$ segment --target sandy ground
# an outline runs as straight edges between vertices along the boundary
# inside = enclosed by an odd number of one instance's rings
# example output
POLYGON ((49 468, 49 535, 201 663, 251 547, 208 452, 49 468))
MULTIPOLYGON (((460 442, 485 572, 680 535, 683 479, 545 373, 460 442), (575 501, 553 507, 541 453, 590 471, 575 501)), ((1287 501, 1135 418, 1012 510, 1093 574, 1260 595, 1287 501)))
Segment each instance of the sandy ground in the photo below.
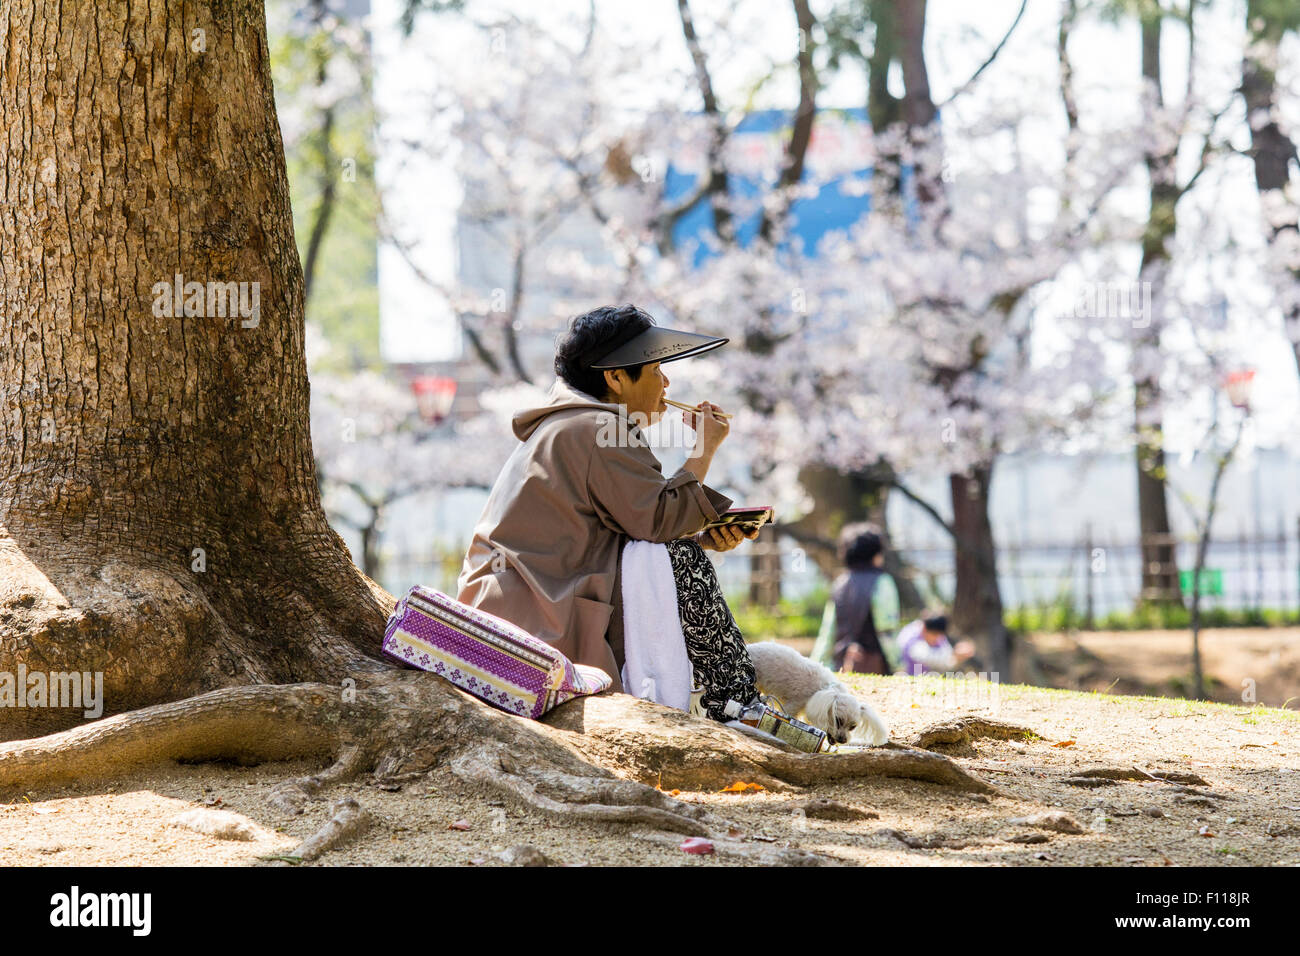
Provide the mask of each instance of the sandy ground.
MULTIPOLYGON (((1083 632, 1031 635, 1029 639, 1043 669, 1029 682, 1076 689, 1188 697, 1191 683, 1191 637, 1189 631, 1140 631, 1136 632, 1083 632)), ((1201 650, 1209 697, 1223 702, 1254 703, 1296 709, 1300 702, 1300 628, 1215 629, 1201 631, 1201 650)))
MULTIPOLYGON (((894 739, 902 742, 927 725, 959 714, 983 714, 1030 727, 1039 737, 1025 742, 982 740, 952 755, 962 766, 998 786, 1001 796, 971 797, 931 784, 894 780, 857 781, 790 793, 682 793, 681 798, 709 805, 748 836, 810 850, 845 863, 879 865, 1300 865, 1300 714, 1287 711, 933 679, 853 677, 854 686, 888 718, 894 739), (1212 796, 1187 793, 1167 783, 1122 782, 1089 790, 1067 784, 1065 777, 1098 766, 1200 774, 1212 796), (844 822, 806 818, 797 805, 813 795, 828 797, 875 816, 844 822), (1011 821, 1046 811, 1068 812, 1084 832, 1070 835, 1011 821), (933 849, 910 849, 892 831, 942 845, 933 849)), ((312 864, 504 865, 495 855, 511 846, 530 844, 561 864, 723 865, 737 861, 724 855, 694 856, 623 830, 571 824, 500 802, 497 795, 469 790, 439 770, 390 793, 365 782, 336 787, 297 818, 271 808, 267 795, 280 780, 321 769, 301 762, 244 767, 229 764, 165 765, 104 785, 31 793, 0 807, 0 865, 292 865, 279 860, 328 818, 330 800, 352 795, 376 820, 364 836, 312 864), (216 840, 168 822, 179 812, 205 806, 236 812, 257 827, 253 841, 216 840), (448 829, 459 820, 469 829, 448 829)))
MULTIPOLYGON (((1067 633, 1035 633, 1021 637, 1021 648, 1032 653, 1018 653, 1012 679, 1036 686, 1147 696, 1191 697, 1191 631, 1157 630, 1153 631, 1074 631, 1067 633)), ((1300 709, 1300 628, 1214 628, 1202 631, 1200 642, 1208 698, 1218 701, 1300 709)), ((812 649, 814 638, 797 638, 784 641, 806 655, 812 649)))

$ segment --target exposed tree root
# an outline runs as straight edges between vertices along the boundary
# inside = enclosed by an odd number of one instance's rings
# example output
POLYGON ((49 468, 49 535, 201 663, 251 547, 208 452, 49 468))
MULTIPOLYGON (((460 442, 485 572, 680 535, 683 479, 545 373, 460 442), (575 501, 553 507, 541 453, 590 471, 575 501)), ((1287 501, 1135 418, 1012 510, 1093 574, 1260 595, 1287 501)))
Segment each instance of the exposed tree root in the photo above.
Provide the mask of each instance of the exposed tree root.
POLYGON ((325 852, 347 842, 367 829, 371 821, 369 814, 353 799, 346 798, 336 802, 332 808, 332 816, 323 827, 296 848, 291 855, 305 861, 312 861, 318 858, 325 852))
POLYGON ((868 819, 879 819, 879 814, 875 812, 861 809, 826 798, 811 798, 798 804, 794 809, 804 814, 806 818, 841 822, 868 819))
POLYGON ((1232 795, 1209 790, 1195 790, 1190 787, 1176 784, 1170 784, 1165 787, 1160 788, 1162 792, 1169 792, 1197 797, 1202 797, 1214 800, 1230 800, 1235 799, 1232 795))
POLYGON ((982 738, 1005 739, 1022 739, 1036 735, 1031 729, 986 717, 974 716, 964 716, 933 725, 920 732, 912 741, 913 746, 928 750, 937 747, 958 747, 982 738))
POLYGON ((956 764, 941 755, 922 750, 866 750, 850 753, 822 756, 778 753, 771 756, 765 764, 775 774, 785 780, 807 786, 826 781, 868 777, 882 777, 914 780, 942 785, 962 791, 1001 795, 1001 790, 969 774, 956 764))
POLYGON ((930 850, 935 849, 963 849, 973 846, 988 845, 989 841, 973 838, 964 838, 951 836, 943 833, 933 833, 922 836, 915 836, 896 829, 889 828, 880 831, 881 835, 888 836, 901 842, 912 849, 930 850))
POLYGON ((1062 782, 1067 785, 1084 788, 1098 788, 1106 786, 1116 786, 1120 781, 1115 779, 1100 777, 1071 776, 1064 778, 1062 782))
POLYGON ((349 745, 344 747, 335 763, 321 773, 284 782, 273 791, 269 799, 272 805, 291 815, 301 814, 307 802, 315 798, 323 787, 353 779, 365 770, 365 753, 359 746, 349 745))
MULTIPOLYGON (((196 697, 121 714, 41 738, 0 743, 0 791, 17 788, 30 789, 69 782, 107 780, 142 766, 176 759, 197 760, 228 759, 271 761, 330 755, 339 751, 345 729, 340 718, 339 688, 308 684, 226 688, 196 697)), ((376 717, 370 703, 355 705, 362 716, 376 717)))
POLYGON ((625 824, 641 824, 690 836, 712 836, 714 831, 708 824, 725 828, 726 824, 700 808, 675 799, 645 785, 625 780, 583 777, 536 768, 520 772, 510 759, 494 748, 477 748, 451 762, 451 769, 461 780, 499 790, 534 809, 569 820, 583 820, 625 824))
MULTIPOLYGON (((722 851, 749 859, 806 864, 804 856, 729 838, 729 823, 704 808, 662 793, 667 789, 715 791, 739 779, 786 791, 826 781, 866 777, 888 777, 926 781, 969 792, 999 793, 940 754, 900 747, 816 756, 748 737, 722 725, 623 695, 602 695, 565 704, 541 722, 524 720, 494 709, 428 674, 397 671, 360 677, 355 688, 316 684, 234 687, 118 715, 43 738, 0 743, 0 791, 44 789, 54 784, 106 780, 146 765, 175 760, 235 759, 249 763, 305 758, 333 760, 321 773, 285 781, 271 799, 280 812, 299 813, 307 800, 320 799, 328 787, 368 773, 381 782, 405 779, 443 765, 464 782, 491 790, 555 818, 637 826, 660 832, 710 837, 722 851)), ((353 830, 352 813, 337 814, 334 822, 306 844, 326 850, 353 830)))
POLYGON ((828 781, 870 777, 902 778, 930 782, 972 792, 1000 793, 995 787, 974 777, 942 755, 900 746, 886 747, 831 754, 806 754, 784 745, 757 740, 734 729, 626 695, 601 695, 568 703, 545 718, 545 723, 581 734, 573 743, 595 762, 615 769, 620 775, 667 789, 716 790, 737 781, 756 782, 777 793, 828 781))
POLYGON ((1075 785, 1088 786, 1081 781, 1087 779, 1117 781, 1161 781, 1169 783, 1186 784, 1205 787, 1209 784, 1198 774, 1185 772, 1145 771, 1135 767, 1095 767, 1075 772, 1067 782, 1075 785))
POLYGON ((234 561, 221 550, 240 547, 234 535, 222 535, 223 549, 215 548, 211 535, 176 531, 172 540, 207 546, 212 567, 200 573, 192 569, 188 555, 182 563, 135 555, 86 553, 65 534, 27 528, 20 532, 0 524, 0 660, 11 674, 21 667, 50 681, 78 674, 77 691, 57 704, 0 708, 0 740, 32 738, 82 725, 93 687, 102 713, 122 713, 231 686, 337 681, 348 675, 392 671, 392 665, 381 660, 377 639, 394 599, 356 569, 336 536, 316 513, 305 519, 322 533, 271 545, 273 535, 259 536, 251 547, 258 554, 246 578, 225 573, 234 561), (278 641, 264 640, 267 627, 275 627, 278 641))

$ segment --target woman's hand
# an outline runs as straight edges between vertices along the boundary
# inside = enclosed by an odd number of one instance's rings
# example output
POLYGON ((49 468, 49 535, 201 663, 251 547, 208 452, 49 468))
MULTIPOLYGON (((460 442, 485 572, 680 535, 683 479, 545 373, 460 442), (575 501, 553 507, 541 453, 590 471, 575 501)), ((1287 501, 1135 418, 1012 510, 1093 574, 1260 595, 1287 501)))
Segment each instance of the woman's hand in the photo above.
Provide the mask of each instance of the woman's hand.
POLYGON ((710 402, 700 402, 695 411, 682 411, 682 418, 685 424, 696 432, 695 452, 712 454, 728 435, 730 426, 729 420, 719 417, 715 413, 723 411, 720 407, 710 402))
POLYGON ((745 532, 735 526, 725 526, 707 529, 700 532, 695 538, 704 550, 723 552, 736 548, 746 538, 752 539, 757 537, 761 529, 755 528, 745 532))

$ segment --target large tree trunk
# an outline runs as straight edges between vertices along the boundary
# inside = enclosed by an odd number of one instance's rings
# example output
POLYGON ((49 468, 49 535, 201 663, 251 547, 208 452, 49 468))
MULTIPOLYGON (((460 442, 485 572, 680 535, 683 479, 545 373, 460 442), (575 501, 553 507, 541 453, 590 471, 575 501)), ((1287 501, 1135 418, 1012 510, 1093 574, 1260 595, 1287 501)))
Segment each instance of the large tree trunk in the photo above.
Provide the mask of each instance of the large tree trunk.
POLYGON ((989 496, 993 467, 991 463, 971 469, 969 474, 950 475, 956 572, 955 595, 952 610, 952 623, 957 634, 975 639, 989 671, 996 671, 1003 680, 1009 680, 1012 648, 1010 634, 1005 626, 996 565, 996 551, 989 516, 989 496))
MULTIPOLYGON (((953 622, 958 631, 977 640, 989 669, 1010 678, 1010 636, 1005 627, 996 564, 996 547, 988 514, 992 461, 974 466, 968 474, 949 475, 953 519, 955 587, 953 622)), ((927 7, 926 0, 901 0, 895 5, 898 19, 899 55, 905 92, 902 106, 909 147, 913 155, 917 202, 934 220, 943 220, 948 202, 942 173, 944 160, 937 109, 929 87, 924 44, 927 7)), ((980 348, 973 346, 966 372, 976 372, 985 358, 980 348)), ((953 369, 936 370, 937 379, 953 382, 953 369)), ((950 390, 948 400, 954 404, 970 400, 953 396, 950 390)), ((1014 300, 1002 312, 1008 321, 1014 300)))
MULTIPOLYGON (((895 7, 887 3, 869 3, 867 7, 867 15, 874 27, 873 47, 868 60, 867 115, 874 131, 883 131, 902 120, 902 101, 889 90, 889 74, 898 52, 898 31, 895 7)), ((890 164, 888 172, 891 191, 896 192, 898 184, 897 167, 900 161, 897 152, 887 154, 890 164)))
MULTIPOLYGON (((106 710, 120 711, 232 684, 339 679, 351 670, 372 668, 390 597, 357 570, 319 505, 308 426, 308 384, 304 359, 303 280, 292 227, 281 136, 273 105, 263 7, 257 0, 178 6, 136 0, 0 2, 0 125, 6 132, 8 161, 0 172, 0 241, 6 326, 0 360, 4 438, 0 451, 0 648, 5 670, 103 671, 106 710), (216 308, 215 283, 247 283, 246 315, 216 308), (204 288, 176 313, 169 288, 177 275, 204 288)), ((0 739, 55 729, 77 719, 69 710, 0 709, 0 739)))
MULTIPOLYGON (((1147 153, 1146 164, 1149 180, 1149 217, 1143 237, 1139 281, 1149 283, 1150 295, 1142 299, 1152 304, 1134 344, 1135 366, 1135 454, 1142 555, 1142 601, 1162 603, 1180 601, 1179 578, 1168 513, 1160 382, 1161 326, 1170 255, 1168 244, 1177 231, 1176 206, 1181 194, 1177 181, 1176 150, 1147 153)), ((1160 50, 1162 15, 1155 5, 1141 20, 1143 78, 1153 90, 1157 103, 1163 105, 1160 50)))
POLYGON ((943 161, 940 125, 936 121, 939 114, 930 90, 924 47, 927 0, 901 0, 896 4, 899 47, 899 60, 903 78, 904 92, 902 110, 912 162, 916 196, 922 206, 942 214, 946 209, 946 194, 942 177, 943 161))
POLYGON ((1265 234, 1279 277, 1280 301, 1286 334, 1292 348, 1298 371, 1300 367, 1300 264, 1292 250, 1288 262, 1286 249, 1293 250, 1300 227, 1300 215, 1293 197, 1288 197, 1285 191, 1290 183, 1290 163, 1298 161, 1296 145, 1278 123, 1277 57, 1283 34, 1300 26, 1300 15, 1268 0, 1248 0, 1246 7, 1248 41, 1242 64, 1241 92, 1246 104, 1255 177, 1260 198, 1272 206, 1266 217, 1265 234))

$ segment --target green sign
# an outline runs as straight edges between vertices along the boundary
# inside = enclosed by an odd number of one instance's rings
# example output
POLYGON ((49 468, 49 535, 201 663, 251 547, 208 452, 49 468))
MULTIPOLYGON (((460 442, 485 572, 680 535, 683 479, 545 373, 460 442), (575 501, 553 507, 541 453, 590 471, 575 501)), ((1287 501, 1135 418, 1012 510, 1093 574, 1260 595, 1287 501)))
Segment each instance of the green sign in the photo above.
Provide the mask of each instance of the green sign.
MULTIPOLYGON (((1201 570, 1199 593, 1203 595, 1218 596, 1223 596, 1223 584, 1222 569, 1214 568, 1205 568, 1201 570)), ((1180 581, 1180 587, 1183 593, 1192 594, 1193 572, 1189 570, 1179 571, 1180 581)))

